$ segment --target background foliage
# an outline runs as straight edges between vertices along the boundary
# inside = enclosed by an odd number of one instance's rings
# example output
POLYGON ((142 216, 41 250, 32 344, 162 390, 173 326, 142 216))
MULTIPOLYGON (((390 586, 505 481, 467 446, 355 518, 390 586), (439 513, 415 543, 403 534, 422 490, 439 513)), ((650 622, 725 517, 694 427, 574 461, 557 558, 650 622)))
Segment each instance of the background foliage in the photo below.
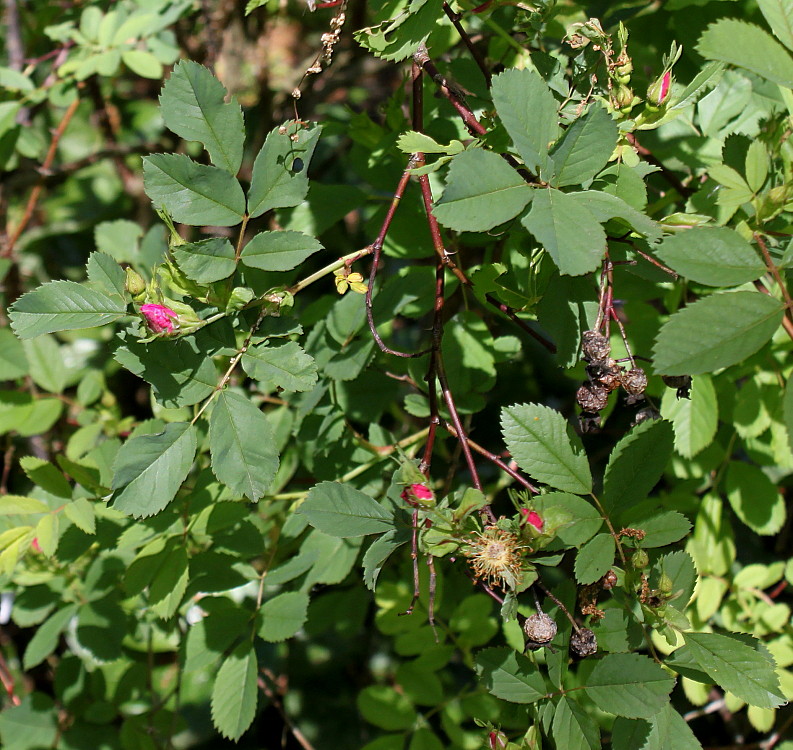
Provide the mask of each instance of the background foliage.
POLYGON ((43 3, 8 0, 0 109, 3 311, 0 333, 0 424, 4 454, 0 498, 0 675, 5 691, 0 740, 10 750, 47 748, 292 747, 439 748, 791 748, 792 645, 789 487, 793 470, 791 243, 792 3, 671 0, 663 4, 406 0, 330 2, 139 0, 43 3))

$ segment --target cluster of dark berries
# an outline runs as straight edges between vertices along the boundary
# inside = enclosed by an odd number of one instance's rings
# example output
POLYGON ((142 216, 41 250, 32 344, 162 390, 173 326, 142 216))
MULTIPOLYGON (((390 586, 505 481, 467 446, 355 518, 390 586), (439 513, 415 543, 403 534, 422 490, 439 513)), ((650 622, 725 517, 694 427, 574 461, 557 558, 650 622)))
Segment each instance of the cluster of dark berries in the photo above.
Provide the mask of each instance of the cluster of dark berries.
POLYGON ((631 405, 643 400, 648 378, 642 368, 634 368, 627 370, 609 356, 611 349, 609 339, 597 331, 586 331, 582 336, 582 350, 588 378, 577 391, 576 400, 583 411, 580 418, 582 430, 587 433, 600 427, 600 413, 607 405, 610 392, 622 386, 627 395, 626 402, 631 405))

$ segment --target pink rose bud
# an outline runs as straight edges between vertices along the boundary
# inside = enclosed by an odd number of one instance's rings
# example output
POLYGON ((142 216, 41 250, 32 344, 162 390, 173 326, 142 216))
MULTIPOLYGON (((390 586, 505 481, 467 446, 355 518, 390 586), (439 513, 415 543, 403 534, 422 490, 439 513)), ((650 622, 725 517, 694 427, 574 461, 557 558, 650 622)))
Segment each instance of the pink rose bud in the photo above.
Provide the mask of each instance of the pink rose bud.
POLYGON ((34 537, 31 543, 31 546, 34 551, 38 553, 42 553, 42 549, 38 541, 38 537, 34 537))
POLYGON ((670 94, 672 79, 671 71, 667 71, 648 88, 647 95, 647 104, 653 107, 659 107, 666 103, 670 94))
POLYGON ((535 527, 538 531, 542 532, 544 524, 544 521, 536 511, 523 508, 519 510, 523 516, 522 525, 527 523, 535 527))
POLYGON ((174 330, 174 324, 171 319, 175 319, 178 317, 176 313, 166 306, 155 304, 145 304, 140 307, 140 311, 143 315, 147 325, 152 332, 157 333, 166 333, 171 334, 174 330))
POLYGON ((434 501, 434 494, 430 488, 423 484, 419 483, 414 483, 405 488, 401 493, 401 497, 404 501, 413 506, 420 505, 431 505, 434 501))

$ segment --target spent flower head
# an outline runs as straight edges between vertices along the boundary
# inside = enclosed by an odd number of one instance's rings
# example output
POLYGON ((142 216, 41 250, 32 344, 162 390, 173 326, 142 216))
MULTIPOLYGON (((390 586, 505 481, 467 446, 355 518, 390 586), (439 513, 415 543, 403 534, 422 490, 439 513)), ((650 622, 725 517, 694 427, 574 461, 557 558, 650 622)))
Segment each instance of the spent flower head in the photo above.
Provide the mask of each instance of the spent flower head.
POLYGON ((502 529, 497 526, 487 526, 482 533, 477 532, 467 543, 464 553, 469 559, 476 579, 484 581, 490 586, 498 585, 502 588, 516 588, 520 582, 522 571, 523 558, 522 551, 524 547, 515 533, 502 529))

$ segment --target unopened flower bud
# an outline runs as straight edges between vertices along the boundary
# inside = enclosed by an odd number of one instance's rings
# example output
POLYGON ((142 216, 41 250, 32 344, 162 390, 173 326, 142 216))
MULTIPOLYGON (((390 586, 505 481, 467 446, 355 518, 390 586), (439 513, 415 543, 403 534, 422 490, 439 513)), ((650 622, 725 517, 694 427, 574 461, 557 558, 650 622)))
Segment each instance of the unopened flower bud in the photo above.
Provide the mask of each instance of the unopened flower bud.
POLYGON ((416 507, 421 506, 429 506, 434 505, 435 499, 433 491, 424 484, 418 483, 414 483, 405 488, 400 495, 403 500, 412 506, 416 507))
POLYGON ((660 577, 658 586, 658 590, 662 593, 668 595, 672 593, 673 585, 672 579, 664 572, 660 577))
POLYGON ((521 508, 520 511, 523 517, 521 520, 521 526, 529 524, 538 530, 536 531, 542 532, 544 524, 544 522, 540 515, 535 511, 527 508, 521 508))
POLYGON ((178 316, 174 311, 164 305, 154 304, 145 304, 140 307, 140 311, 143 315, 147 326, 153 333, 161 333, 170 334, 174 332, 175 328, 173 320, 177 320, 178 316))
POLYGON ((146 283, 142 276, 130 267, 125 268, 125 288, 134 298, 146 290, 146 283))
POLYGON ((661 107, 667 103, 671 92, 672 77, 671 70, 667 70, 657 79, 651 84, 647 91, 646 99, 647 107, 650 111, 658 111, 661 107))
POLYGON ((646 551, 642 549, 637 549, 633 554, 631 558, 631 562, 634 568, 638 569, 642 569, 646 567, 649 563, 649 557, 646 551))
POLYGON ((610 99, 613 107, 626 115, 631 110, 634 97, 634 92, 630 87, 621 83, 612 90, 610 99))

